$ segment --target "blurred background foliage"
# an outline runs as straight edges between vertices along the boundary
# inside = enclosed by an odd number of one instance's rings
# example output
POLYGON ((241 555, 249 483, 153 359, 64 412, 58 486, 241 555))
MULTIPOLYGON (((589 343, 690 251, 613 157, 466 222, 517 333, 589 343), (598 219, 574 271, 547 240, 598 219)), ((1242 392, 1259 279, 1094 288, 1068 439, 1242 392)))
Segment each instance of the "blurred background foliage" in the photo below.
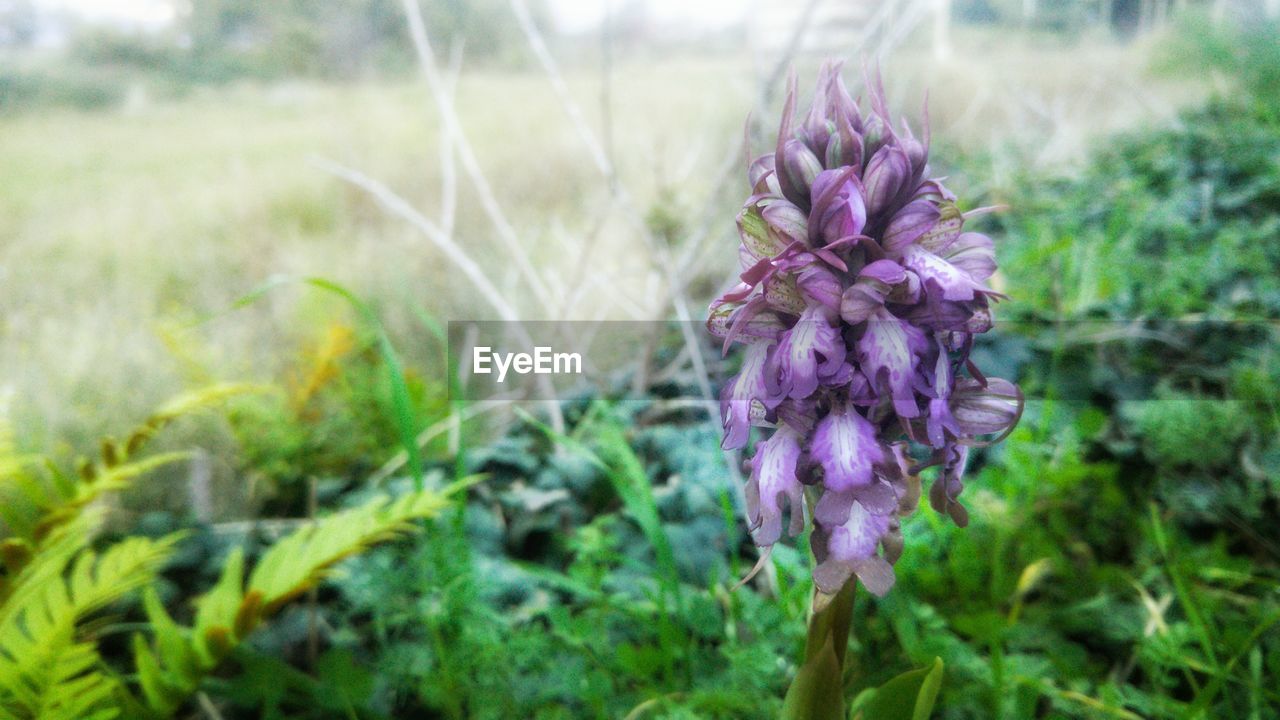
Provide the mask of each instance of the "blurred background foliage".
MULTIPOLYGON (((178 390, 228 379, 262 380, 278 390, 232 399, 224 416, 186 419, 157 441, 161 449, 200 448, 192 461, 160 468, 112 499, 104 542, 188 530, 156 586, 173 615, 190 618, 195 589, 214 586, 233 547, 253 562, 297 522, 413 487, 400 447, 398 393, 405 393, 431 477, 485 477, 416 535, 344 562, 340 574, 237 647, 182 712, 248 718, 775 717, 800 654, 810 589, 805 537, 775 550, 768 573, 734 590, 758 558, 745 533, 715 421, 707 413, 676 336, 658 339, 642 393, 630 373, 563 404, 563 431, 531 416, 451 402, 438 320, 490 314, 445 258, 371 200, 316 168, 317 156, 360 165, 436 218, 449 206, 440 189, 448 182, 398 2, 191 2, 155 30, 66 20, 59 43, 47 39, 47 7, 9 0, 0 8, 0 290, 0 365, 18 445, 68 463, 178 390), (329 295, 290 285, 256 292, 275 275, 331 277, 368 301, 405 364, 396 374, 367 319, 329 295)), ((936 158, 968 206, 1007 205, 981 227, 996 238, 1007 302, 978 363, 1019 382, 1032 400, 1020 428, 1002 445, 976 453, 969 486, 971 526, 961 531, 925 510, 910 520, 897 588, 885 600, 857 599, 850 692, 942 658, 947 669, 936 718, 1270 718, 1280 714, 1280 433, 1280 43, 1265 2, 1031 2, 954 0, 946 46, 929 24, 906 23, 917 3, 892 3, 903 38, 877 46, 892 101, 910 116, 928 88, 936 158)), ((636 3, 614 3, 602 28, 551 35, 571 95, 583 105, 651 235, 680 250, 708 226, 707 251, 692 252, 690 290, 696 306, 719 289, 733 263, 732 219, 744 187, 718 179, 747 113, 774 118, 777 100, 751 24, 728 23, 680 40, 636 3)), ((560 281, 588 260, 611 283, 584 301, 666 316, 633 223, 618 213, 533 59, 508 2, 423 2, 440 63, 459 57, 458 114, 535 264, 560 281)), ((507 287, 519 284, 478 195, 458 195, 455 222, 478 261, 507 287)), ((135 597, 81 630, 117 671, 129 671, 128 635, 148 617, 135 597)), ((536 24, 555 26, 555 3, 531 8, 536 24)), ((706 345, 714 382, 734 370, 706 345)), ((807 48, 795 58, 802 78, 819 57, 807 48)), ((772 128, 750 128, 759 148, 772 128)))

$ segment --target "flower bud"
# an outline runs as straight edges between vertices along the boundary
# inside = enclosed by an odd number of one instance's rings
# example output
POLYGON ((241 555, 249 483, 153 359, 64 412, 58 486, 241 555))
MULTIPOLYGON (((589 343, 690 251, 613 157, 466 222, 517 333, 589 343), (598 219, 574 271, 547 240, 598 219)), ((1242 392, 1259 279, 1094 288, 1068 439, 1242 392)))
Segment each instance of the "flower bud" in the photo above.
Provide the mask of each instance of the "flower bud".
POLYGON ((753 160, 748 169, 748 176, 749 182, 755 194, 776 194, 780 192, 776 175, 773 152, 761 156, 753 160))
POLYGON ((995 433, 1002 433, 1011 428, 1020 416, 1023 404, 1021 393, 1014 384, 999 378, 989 378, 984 386, 979 380, 963 379, 958 381, 950 400, 951 412, 964 436, 972 437, 995 433))
POLYGON ((825 170, 815 180, 812 190, 814 204, 811 212, 810 241, 815 247, 829 244, 841 239, 855 236, 861 233, 866 225, 867 213, 862 193, 855 179, 851 168, 837 170, 825 170))
POLYGON ((823 169, 821 163, 814 153, 801 140, 793 139, 786 142, 783 147, 782 162, 779 167, 779 182, 783 194, 788 200, 806 210, 810 205, 810 190, 816 177, 823 169))
POLYGON ((845 290, 842 296, 840 307, 841 318, 850 325, 856 325, 866 321, 884 305, 884 297, 868 282, 856 283, 845 290))
POLYGON ((911 174, 910 162, 903 150, 897 145, 886 145, 878 150, 868 163, 863 178, 866 194, 866 202, 867 210, 870 215, 878 215, 888 211, 901 193, 911 174))
POLYGON ((839 279, 829 270, 817 264, 812 264, 800 272, 797 278, 797 284, 802 295, 808 302, 822 305, 834 313, 838 313, 840 309, 842 300, 842 287, 839 279))

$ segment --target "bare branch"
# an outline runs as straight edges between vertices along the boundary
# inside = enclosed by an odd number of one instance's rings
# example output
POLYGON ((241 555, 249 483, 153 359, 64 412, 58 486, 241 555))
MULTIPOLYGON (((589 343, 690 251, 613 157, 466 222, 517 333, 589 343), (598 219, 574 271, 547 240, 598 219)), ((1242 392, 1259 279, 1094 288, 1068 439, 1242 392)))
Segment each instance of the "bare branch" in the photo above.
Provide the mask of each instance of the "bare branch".
MULTIPOLYGON (((521 342, 531 347, 533 343, 519 316, 478 265, 449 236, 400 196, 381 183, 357 171, 324 159, 316 158, 316 164, 332 174, 366 191, 385 209, 407 221, 426 235, 467 277, 502 318, 510 323, 510 331, 516 334, 521 342)), ((564 427, 563 414, 558 402, 554 401, 555 389, 546 375, 538 375, 536 382, 544 397, 551 426, 560 432, 564 427)))
POLYGON ((543 306, 549 310, 552 306, 552 297, 545 283, 534 267, 518 235, 502 210, 490 185, 485 177, 469 141, 462 127, 452 98, 447 90, 436 63, 417 0, 402 0, 411 35, 425 80, 434 99, 445 131, 452 139, 463 168, 476 190, 484 210, 496 229, 515 266, 543 306))
MULTIPOLYGON (((449 238, 454 235, 457 206, 456 149, 456 140, 448 127, 444 127, 440 133, 439 144, 442 183, 441 192, 441 229, 449 238)), ((463 43, 457 40, 451 47, 450 63, 446 74, 445 91, 450 99, 454 98, 458 79, 461 69, 463 43)))
POLYGON ((612 181, 614 177, 614 169, 609 161, 602 145, 596 139, 577 104, 573 101, 569 89, 532 17, 524 0, 510 0, 510 4, 518 22, 529 43, 531 49, 546 73, 552 87, 601 174, 612 181))
POLYGON ((358 171, 323 158, 317 158, 313 161, 322 169, 365 191, 385 210, 405 220, 419 230, 462 271, 503 320, 519 323, 520 317, 476 262, 447 234, 400 196, 380 182, 358 171))

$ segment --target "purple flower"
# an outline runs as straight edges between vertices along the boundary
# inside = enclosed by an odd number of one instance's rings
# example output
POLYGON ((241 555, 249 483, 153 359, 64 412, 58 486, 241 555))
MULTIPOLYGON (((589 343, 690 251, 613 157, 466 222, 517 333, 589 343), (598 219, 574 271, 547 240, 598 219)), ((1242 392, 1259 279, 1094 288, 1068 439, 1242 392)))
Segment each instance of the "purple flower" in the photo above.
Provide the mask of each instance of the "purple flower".
POLYGON ((806 398, 816 391, 820 381, 834 378, 845 361, 845 347, 839 330, 829 317, 830 313, 823 305, 813 305, 806 308, 794 326, 782 334, 771 361, 767 379, 773 397, 780 399, 785 397, 806 398))
POLYGON ((878 76, 866 78, 870 110, 862 114, 842 83, 839 63, 827 63, 820 72, 814 100, 802 121, 797 121, 795 79, 790 80, 775 149, 753 160, 747 170, 751 193, 738 216, 740 281, 711 305, 706 326, 728 348, 741 342, 749 346, 740 372, 725 385, 721 398, 725 448, 745 447, 752 427, 776 427, 757 447, 746 492, 754 540, 769 546, 781 537, 783 513, 789 506, 792 535, 803 527, 803 486, 811 486, 815 585, 832 594, 854 576, 874 594, 886 593, 894 581, 892 565, 905 549, 900 519, 916 509, 921 494, 920 467, 939 467, 929 493, 932 506, 963 526, 969 518, 959 500, 970 447, 1008 433, 1019 419, 1023 399, 1012 382, 984 378, 968 356, 975 335, 992 329, 992 304, 1004 297, 984 285, 997 269, 992 240, 963 228, 966 221, 991 209, 960 211, 955 197, 938 179, 928 178, 929 133, 927 123, 919 140, 904 122, 896 133, 878 76))
POLYGON ((866 330, 857 343, 857 354, 864 373, 876 388, 886 390, 890 397, 896 414, 904 419, 920 415, 915 398, 914 379, 918 358, 926 343, 925 335, 921 330, 881 308, 875 311, 866 324, 866 330))
POLYGON ((771 344, 757 343, 749 347, 740 372, 725 385, 721 393, 721 410, 724 432, 721 446, 726 449, 737 449, 746 445, 751 425, 765 417, 764 400, 767 396, 764 373, 771 344))
POLYGON ((811 454, 824 470, 823 481, 825 489, 841 492, 869 484, 872 480, 872 465, 883 461, 883 453, 877 440, 875 427, 865 418, 853 409, 847 407, 838 411, 832 410, 817 425, 811 441, 811 454))
POLYGON ((803 529, 804 514, 803 505, 803 488, 797 477, 797 467, 801 452, 802 435, 783 423, 772 436, 760 445, 752 461, 752 472, 745 489, 749 514, 754 524, 753 537, 757 545, 770 546, 781 536, 783 501, 789 502, 791 512, 789 534, 794 536, 803 529))
POLYGON ((871 593, 883 596, 894 584, 894 574, 888 562, 875 554, 882 538, 888 533, 891 523, 890 515, 874 515, 857 502, 853 502, 847 520, 842 524, 813 533, 815 555, 821 558, 814 570, 814 582, 820 590, 829 594, 835 594, 852 575, 856 575, 871 593))

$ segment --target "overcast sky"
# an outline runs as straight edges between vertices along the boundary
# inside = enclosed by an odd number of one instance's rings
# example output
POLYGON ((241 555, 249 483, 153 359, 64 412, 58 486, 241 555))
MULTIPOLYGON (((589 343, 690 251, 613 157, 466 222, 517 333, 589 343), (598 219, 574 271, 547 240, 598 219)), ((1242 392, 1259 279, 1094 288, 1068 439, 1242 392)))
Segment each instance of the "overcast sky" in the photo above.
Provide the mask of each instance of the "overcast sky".
MULTIPOLYGON (((69 10, 89 20, 111 22, 137 27, 153 28, 165 25, 175 17, 175 0, 35 0, 36 6, 49 9, 69 10)), ((674 23, 711 28, 725 26, 741 18, 748 3, 738 0, 647 0, 652 18, 661 23, 674 23)), ((580 32, 596 27, 604 15, 607 1, 620 6, 624 0, 547 0, 554 18, 561 31, 580 32)))

